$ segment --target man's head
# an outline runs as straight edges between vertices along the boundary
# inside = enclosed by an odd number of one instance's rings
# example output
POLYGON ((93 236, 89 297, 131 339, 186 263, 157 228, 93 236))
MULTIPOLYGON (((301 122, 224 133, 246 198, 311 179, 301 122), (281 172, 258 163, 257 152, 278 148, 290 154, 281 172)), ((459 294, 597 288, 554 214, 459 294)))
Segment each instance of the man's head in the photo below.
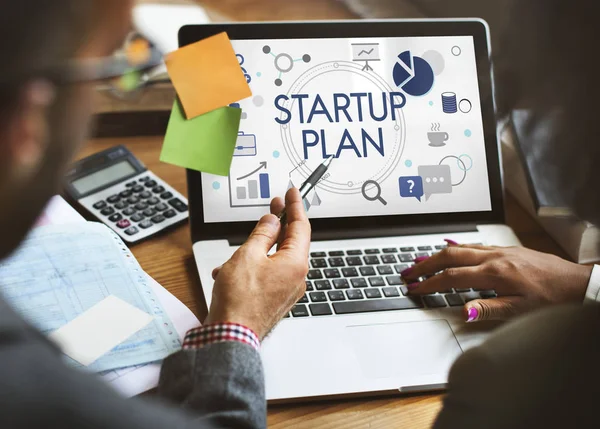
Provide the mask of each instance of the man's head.
POLYGON ((93 84, 58 84, 56 70, 64 70, 73 60, 106 57, 120 47, 130 29, 132 0, 0 0, 0 55, 4 58, 0 73, 0 207, 0 260, 13 250, 27 233, 49 199, 60 190, 61 179, 79 144, 84 140, 92 110, 93 84))

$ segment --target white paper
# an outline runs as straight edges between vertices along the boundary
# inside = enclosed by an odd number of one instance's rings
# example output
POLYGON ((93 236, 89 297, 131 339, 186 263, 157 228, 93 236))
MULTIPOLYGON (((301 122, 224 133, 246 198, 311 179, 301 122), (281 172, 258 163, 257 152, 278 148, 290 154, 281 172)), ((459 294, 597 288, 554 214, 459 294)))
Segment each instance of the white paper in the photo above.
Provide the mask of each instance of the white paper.
POLYGON ((54 196, 49 202, 41 216, 38 219, 35 226, 53 225, 73 223, 84 222, 85 220, 79 213, 60 196, 54 196))
MULTIPOLYGON (((148 364, 128 367, 104 372, 100 377, 124 396, 131 397, 140 394, 156 387, 159 379, 161 363, 148 364)), ((165 311, 169 315, 182 343, 186 332, 201 325, 192 311, 151 277, 148 275, 148 283, 153 290, 165 311)), ((52 224, 70 222, 86 222, 84 218, 78 213, 63 199, 59 196, 55 196, 48 205, 42 217, 45 224, 52 224)))
POLYGON ((49 338, 57 344, 66 355, 86 366, 92 363, 150 323, 153 317, 122 300, 111 295, 89 309, 62 327, 50 334, 49 338))
MULTIPOLYGON (((103 380, 107 382, 118 391, 125 396, 130 397, 140 394, 156 387, 159 379, 161 367, 161 363, 155 363, 138 366, 125 368, 106 372, 101 376, 103 380)), ((154 290, 164 309, 168 314, 182 342, 187 331, 193 328, 199 327, 200 323, 192 311, 168 291, 148 275, 150 287, 154 290)))

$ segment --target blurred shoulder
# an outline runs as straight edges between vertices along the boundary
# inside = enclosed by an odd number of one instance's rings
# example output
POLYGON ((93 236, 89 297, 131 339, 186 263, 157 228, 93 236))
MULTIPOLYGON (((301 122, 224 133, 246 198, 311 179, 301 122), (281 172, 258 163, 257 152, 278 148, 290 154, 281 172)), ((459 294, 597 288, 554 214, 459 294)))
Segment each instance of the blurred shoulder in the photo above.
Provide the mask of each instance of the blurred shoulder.
POLYGON ((449 392, 436 428, 456 427, 460 424, 464 428, 476 427, 501 428, 528 428, 532 426, 548 428, 570 427, 596 427, 599 419, 594 408, 600 396, 600 372, 596 370, 600 360, 600 304, 593 304, 588 306, 566 306, 540 311, 511 322, 495 332, 484 344, 465 353, 454 365, 449 376, 449 392), (597 423, 589 426, 588 421, 597 423))
POLYGON ((487 352, 492 352, 506 358, 515 357, 515 351, 526 350, 532 354, 538 354, 549 349, 564 352, 569 352, 563 347, 576 347, 581 350, 585 349, 589 351, 600 351, 600 304, 595 303, 588 305, 578 305, 560 306, 536 312, 509 323, 494 333, 482 347, 487 352))

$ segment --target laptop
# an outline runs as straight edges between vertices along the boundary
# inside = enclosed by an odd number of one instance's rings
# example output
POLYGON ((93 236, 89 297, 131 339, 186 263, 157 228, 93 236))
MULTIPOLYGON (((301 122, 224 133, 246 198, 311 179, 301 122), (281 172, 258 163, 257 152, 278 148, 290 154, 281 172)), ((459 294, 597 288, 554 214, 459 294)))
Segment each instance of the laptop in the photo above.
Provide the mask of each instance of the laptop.
POLYGON ((243 111, 238 141, 228 178, 188 170, 189 200, 193 250, 205 297, 210 307, 213 284, 210 271, 225 262, 246 238, 260 217, 268 212, 270 200, 293 186, 299 187, 312 171, 330 155, 335 157, 328 172, 304 201, 313 229, 306 294, 264 341, 261 350, 265 368, 267 400, 274 401, 352 395, 366 395, 432 391, 446 388, 450 366, 463 352, 481 343, 496 325, 492 323, 465 324, 462 304, 475 298, 492 299, 496 296, 483 283, 420 298, 409 297, 400 273, 417 258, 443 250, 446 237, 463 244, 474 243, 503 246, 520 245, 517 237, 504 222, 504 202, 492 88, 488 24, 480 20, 470 20, 259 23, 186 26, 179 31, 181 47, 224 31, 228 33, 254 96, 236 103, 243 111))

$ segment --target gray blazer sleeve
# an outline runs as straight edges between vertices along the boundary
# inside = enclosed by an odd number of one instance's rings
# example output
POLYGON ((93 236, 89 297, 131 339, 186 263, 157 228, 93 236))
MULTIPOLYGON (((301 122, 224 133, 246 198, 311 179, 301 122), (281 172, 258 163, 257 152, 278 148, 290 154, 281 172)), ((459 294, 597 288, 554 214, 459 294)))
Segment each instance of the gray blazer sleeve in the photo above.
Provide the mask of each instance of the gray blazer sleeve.
POLYGON ((23 321, 0 298, 0 427, 13 429, 56 427, 63 429, 120 428, 170 429, 179 428, 266 428, 266 407, 262 366, 259 354, 251 346, 235 343, 220 343, 195 351, 180 352, 168 358, 163 367, 159 389, 163 399, 125 399, 93 375, 76 370, 65 365, 59 351, 42 335, 23 321))
POLYGON ((598 412, 596 408, 600 394, 600 373, 597 368, 600 361, 600 305, 564 307, 540 312, 510 324, 500 330, 482 346, 468 352, 456 362, 450 373, 449 381, 450 387, 441 412, 435 425, 435 429, 507 428, 516 429, 547 428, 598 427, 598 412))
POLYGON ((266 428, 266 403, 264 387, 264 376, 260 356, 251 346, 240 343, 229 342, 215 344, 193 351, 182 351, 167 358, 162 368, 158 392, 164 397, 208 419, 219 427, 252 428, 266 428))

